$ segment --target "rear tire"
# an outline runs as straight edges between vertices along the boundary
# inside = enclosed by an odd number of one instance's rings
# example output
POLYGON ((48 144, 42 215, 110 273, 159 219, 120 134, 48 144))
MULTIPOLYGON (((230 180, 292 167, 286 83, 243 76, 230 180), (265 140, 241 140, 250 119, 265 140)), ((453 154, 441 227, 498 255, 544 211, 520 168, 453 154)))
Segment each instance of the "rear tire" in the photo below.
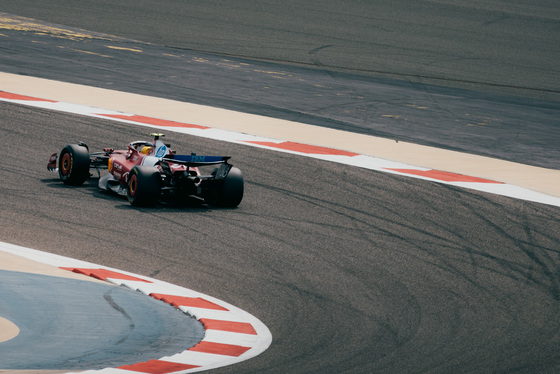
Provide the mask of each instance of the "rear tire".
POLYGON ((82 185, 89 176, 90 162, 89 150, 83 146, 75 144, 65 146, 60 153, 59 166, 58 165, 60 179, 67 185, 78 186, 82 185))
POLYGON ((225 179, 222 182, 221 186, 215 190, 212 198, 209 204, 221 207, 233 208, 238 206, 243 199, 244 189, 244 180, 240 168, 232 167, 225 179))
POLYGON ((127 198, 131 205, 138 206, 153 206, 161 199, 161 175, 158 168, 149 166, 134 166, 129 175, 129 179, 127 185, 127 198))

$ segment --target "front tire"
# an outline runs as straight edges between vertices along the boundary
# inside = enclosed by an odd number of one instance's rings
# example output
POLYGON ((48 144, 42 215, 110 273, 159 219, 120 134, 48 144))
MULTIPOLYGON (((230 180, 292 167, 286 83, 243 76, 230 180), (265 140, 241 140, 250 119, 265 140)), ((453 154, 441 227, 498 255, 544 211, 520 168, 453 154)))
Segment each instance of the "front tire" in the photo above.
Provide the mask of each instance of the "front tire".
POLYGON ((90 162, 89 150, 83 146, 75 144, 65 146, 60 153, 59 164, 58 170, 60 179, 67 185, 76 186, 82 185, 89 176, 90 162))
POLYGON ((156 167, 146 166, 134 166, 130 172, 127 187, 127 197, 129 202, 134 206, 153 206, 160 200, 161 194, 161 175, 159 171, 156 167))

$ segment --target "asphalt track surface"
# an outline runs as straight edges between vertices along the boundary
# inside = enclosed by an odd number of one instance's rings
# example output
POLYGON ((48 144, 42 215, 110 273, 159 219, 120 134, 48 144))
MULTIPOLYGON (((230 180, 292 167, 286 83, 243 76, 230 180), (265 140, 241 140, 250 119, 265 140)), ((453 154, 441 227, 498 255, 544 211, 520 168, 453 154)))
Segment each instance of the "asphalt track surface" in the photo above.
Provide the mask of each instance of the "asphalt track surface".
POLYGON ((167 139, 179 150, 231 155, 246 177, 246 197, 238 209, 222 210, 205 207, 134 209, 124 200, 98 191, 93 183, 80 188, 66 188, 44 170, 47 157, 70 141, 67 136, 88 142, 91 148, 118 147, 146 135, 142 128, 0 102, 2 147, 0 238, 5 241, 144 274, 219 297, 253 314, 270 328, 274 342, 261 356, 228 368, 216 369, 215 373, 240 372, 268 373, 527 372, 557 372, 560 366, 559 339, 560 274, 558 270, 560 234, 558 208, 531 203, 279 153, 175 134, 167 139))
POLYGON ((303 2, 294 0, 280 2, 268 0, 256 2, 249 0, 230 2, 215 0, 201 2, 165 0, 155 3, 149 0, 94 1, 50 0, 38 2, 31 0, 1 0, 0 7, 2 11, 60 24, 182 49, 300 64, 322 68, 334 68, 428 83, 433 82, 443 85, 484 88, 501 92, 516 91, 531 97, 558 98, 560 83, 557 62, 560 58, 558 22, 560 18, 560 10, 555 0, 532 2, 528 0, 468 2, 454 0, 340 1, 316 0, 303 2))
POLYGON ((170 140, 177 149, 230 154, 243 169, 247 184, 246 198, 239 209, 224 210, 201 207, 135 209, 124 200, 98 191, 94 183, 80 188, 67 188, 45 171, 44 163, 28 161, 44 159, 54 148, 61 148, 68 133, 89 140, 90 147, 116 146, 144 135, 141 128, 1 103, 5 166, 2 172, 2 221, 0 235, 13 243, 120 268, 183 285, 231 302, 266 322, 273 335, 273 343, 265 353, 249 361, 215 372, 470 372, 553 371, 558 368, 558 305, 560 297, 558 275, 559 212, 556 208, 313 160, 176 134, 170 140))
MULTIPOLYGON (((19 20, 0 15, 0 25, 5 43, 0 46, 0 69, 5 72, 39 77, 154 96, 246 112, 403 141, 481 155, 560 170, 560 149, 556 146, 560 140, 560 102, 502 95, 518 92, 502 87, 499 95, 481 92, 487 85, 477 84, 478 91, 451 89, 417 82, 382 79, 350 70, 338 71, 312 68, 308 65, 287 65, 205 53, 126 39, 120 37, 51 24, 43 24, 33 27, 28 20, 19 20)), ((170 43, 176 43, 182 26, 168 22, 170 43)), ((552 70, 539 72, 547 82, 553 82, 560 74, 552 70)), ((354 56, 358 61, 367 60, 371 57, 365 52, 354 56)), ((486 65, 488 78, 495 74, 486 65)), ((535 61, 546 57, 546 49, 535 61)), ((528 71, 536 68, 532 65, 523 67, 528 71)), ((22 14, 33 13, 28 8, 22 14)), ((473 67, 484 68, 473 62, 473 67)))

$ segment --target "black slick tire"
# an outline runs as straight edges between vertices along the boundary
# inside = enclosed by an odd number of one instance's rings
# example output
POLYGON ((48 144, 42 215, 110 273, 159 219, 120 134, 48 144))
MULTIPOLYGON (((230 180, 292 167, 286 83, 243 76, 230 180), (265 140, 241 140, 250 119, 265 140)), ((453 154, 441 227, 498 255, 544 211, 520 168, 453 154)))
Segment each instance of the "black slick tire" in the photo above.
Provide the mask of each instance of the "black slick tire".
POLYGON ((83 184, 89 176, 90 160, 89 152, 86 147, 75 144, 65 146, 60 153, 58 164, 59 177, 66 185, 79 186, 83 184))
POLYGON ((212 205, 220 207, 231 208, 237 207, 242 202, 244 191, 244 180, 240 168, 232 167, 227 176, 221 182, 214 192, 212 199, 208 202, 212 205))
POLYGON ((150 207, 155 205, 161 199, 161 175, 159 171, 156 167, 148 166, 134 166, 132 170, 130 171, 127 186, 127 197, 129 202, 134 206, 141 206, 150 207))

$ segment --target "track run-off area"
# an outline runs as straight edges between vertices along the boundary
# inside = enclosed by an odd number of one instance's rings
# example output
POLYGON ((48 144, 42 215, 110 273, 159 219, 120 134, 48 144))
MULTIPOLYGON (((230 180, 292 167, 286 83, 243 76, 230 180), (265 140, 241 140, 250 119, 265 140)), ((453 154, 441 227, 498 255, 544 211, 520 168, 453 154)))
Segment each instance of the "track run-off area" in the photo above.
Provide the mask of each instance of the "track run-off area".
MULTIPOLYGON (((92 41, 76 35, 76 41, 26 29, 4 31, 5 48, 16 54, 2 55, 0 80, 2 149, 0 241, 168 283, 235 306, 260 320, 272 334, 270 346, 254 358, 211 370, 216 373, 239 372, 247 373, 554 372, 560 367, 558 309, 560 305, 560 212, 558 206, 558 168, 544 165, 558 134, 552 119, 558 105, 533 99, 504 99, 452 90, 436 94, 426 85, 433 106, 411 101, 406 117, 393 111, 377 116, 388 131, 405 133, 413 113, 459 113, 464 103, 491 115, 493 107, 526 108, 547 132, 543 141, 532 135, 536 128, 517 122, 519 148, 509 134, 489 152, 464 153, 464 149, 480 147, 492 138, 484 130, 500 132, 508 121, 502 111, 465 126, 465 133, 436 122, 425 125, 429 134, 446 133, 456 144, 447 148, 434 145, 446 143, 445 137, 413 141, 417 128, 408 136, 379 137, 378 130, 348 131, 334 114, 323 121, 314 104, 329 96, 320 85, 298 85, 292 96, 314 97, 304 125, 282 104, 272 109, 273 98, 266 95, 251 111, 251 83, 239 87, 236 96, 224 75, 241 72, 237 65, 253 71, 253 83, 265 70, 259 61, 233 60, 204 55, 202 76, 210 81, 215 70, 230 98, 214 96, 221 105, 208 105, 214 98, 192 79, 199 100, 180 99, 186 82, 170 85, 151 77, 143 88, 141 74, 150 78, 140 60, 146 61, 147 44, 119 44, 105 55, 120 55, 117 69, 98 64, 107 39, 92 41), (119 148, 133 140, 142 139, 155 127, 163 130, 172 147, 183 153, 228 154, 245 175, 245 197, 238 209, 216 209, 204 206, 133 208, 123 199, 97 190, 95 179, 80 188, 68 188, 45 170, 48 157, 68 143, 86 142, 91 149, 119 148), (449 100, 451 91, 464 102, 449 100), (535 139, 530 148, 523 139, 535 139), (23 62, 26 54, 35 62, 23 62)), ((280 64, 266 73, 268 90, 291 69, 280 64)), ((188 52, 156 47, 180 59, 193 61, 188 52)), ((387 102, 412 92, 401 86, 387 102)), ((311 76, 297 69, 299 82, 312 82, 311 76)), ((319 67, 320 55, 326 48, 316 48, 312 55, 319 67)), ((347 82, 340 73, 327 73, 330 79, 347 82)), ((346 108, 360 108, 353 99, 346 108)), ((517 13, 529 12, 519 5, 517 13)))

